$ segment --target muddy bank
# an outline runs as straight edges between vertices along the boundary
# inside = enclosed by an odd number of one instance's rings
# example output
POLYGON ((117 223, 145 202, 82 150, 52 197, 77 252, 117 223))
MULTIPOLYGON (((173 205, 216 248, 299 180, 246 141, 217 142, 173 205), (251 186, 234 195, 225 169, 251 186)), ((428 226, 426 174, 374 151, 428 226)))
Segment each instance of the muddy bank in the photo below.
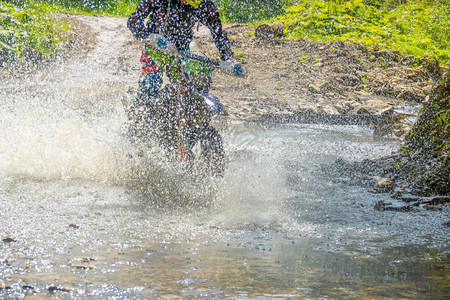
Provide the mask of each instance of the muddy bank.
MULTIPOLYGON (((370 119, 374 116, 391 115, 390 126, 384 124, 376 129, 376 135, 385 138, 403 138, 411 127, 414 117, 421 105, 429 99, 429 95, 443 71, 436 60, 428 58, 415 62, 399 53, 368 49, 356 44, 336 43, 326 44, 307 40, 292 41, 275 38, 256 38, 253 33, 254 29, 241 25, 226 25, 236 57, 246 65, 249 77, 244 80, 230 80, 222 74, 216 74, 213 90, 226 104, 229 109, 232 118, 246 119, 281 115, 285 119, 292 115, 308 112, 323 116, 326 123, 326 115, 332 120, 339 118, 343 124, 347 118, 351 125, 356 118, 370 119)), ((197 43, 200 51, 210 56, 217 56, 210 37, 201 29, 198 34, 197 43)))
MULTIPOLYGON (((351 163, 341 160, 337 162, 325 171, 345 178, 355 184, 360 184, 372 187, 374 192, 390 192, 392 197, 409 203, 405 206, 396 207, 398 210, 411 210, 411 203, 415 206, 422 205, 426 208, 441 210, 443 205, 447 205, 450 201, 450 162, 449 158, 450 148, 450 138, 448 113, 450 109, 450 73, 447 73, 441 83, 433 92, 429 100, 423 105, 423 110, 406 139, 401 152, 391 156, 376 160, 365 160, 359 163, 351 163), (424 196, 429 198, 421 198, 424 196)), ((381 202, 375 209, 384 210, 390 207, 381 202)))

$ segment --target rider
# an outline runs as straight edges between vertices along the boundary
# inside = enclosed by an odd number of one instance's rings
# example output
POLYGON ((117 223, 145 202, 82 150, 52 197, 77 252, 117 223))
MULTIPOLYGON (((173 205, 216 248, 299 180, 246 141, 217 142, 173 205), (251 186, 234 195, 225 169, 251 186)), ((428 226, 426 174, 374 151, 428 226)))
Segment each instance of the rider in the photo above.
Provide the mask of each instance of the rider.
MULTIPOLYGON (((201 22, 208 27, 214 40, 216 46, 220 53, 221 59, 230 62, 235 63, 227 34, 223 31, 218 9, 212 0, 141 0, 136 10, 129 16, 127 25, 135 37, 142 42, 151 34, 161 34, 181 52, 185 51, 189 51, 189 45, 193 38, 193 27, 197 21, 201 22), (145 23, 147 16, 150 19, 145 23)), ((159 51, 152 47, 146 45, 143 50, 140 60, 142 64, 142 74, 139 80, 139 94, 155 98, 162 84, 162 77, 164 70, 172 82, 177 80, 178 73, 175 71, 179 66, 179 62, 169 55, 159 51)), ((210 74, 205 74, 209 76, 206 90, 209 87, 210 74)))

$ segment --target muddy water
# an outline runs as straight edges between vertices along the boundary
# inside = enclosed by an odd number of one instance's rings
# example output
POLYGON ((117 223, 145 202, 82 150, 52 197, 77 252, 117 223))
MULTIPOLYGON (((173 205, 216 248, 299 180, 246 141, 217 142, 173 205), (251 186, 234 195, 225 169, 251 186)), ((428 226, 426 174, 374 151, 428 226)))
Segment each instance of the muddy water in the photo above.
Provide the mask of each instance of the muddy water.
POLYGON ((387 155, 398 148, 398 144, 373 140, 371 131, 363 128, 311 126, 261 126, 245 123, 225 123, 217 125, 225 140, 228 163, 225 177, 220 180, 199 180, 184 173, 182 169, 167 165, 156 149, 148 149, 141 156, 124 135, 126 119, 119 100, 129 85, 134 85, 138 72, 137 53, 131 53, 122 20, 95 18, 82 19, 96 32, 97 44, 84 56, 35 73, 26 78, 1 81, 0 96, 0 298, 14 299, 26 296, 85 299, 172 298, 398 298, 444 298, 449 294, 448 277, 448 228, 441 225, 449 216, 448 207, 442 212, 420 210, 408 213, 375 211, 373 207, 378 200, 392 201, 386 194, 373 194, 363 187, 346 185, 347 179, 327 177, 326 166, 337 159, 359 160, 387 155))

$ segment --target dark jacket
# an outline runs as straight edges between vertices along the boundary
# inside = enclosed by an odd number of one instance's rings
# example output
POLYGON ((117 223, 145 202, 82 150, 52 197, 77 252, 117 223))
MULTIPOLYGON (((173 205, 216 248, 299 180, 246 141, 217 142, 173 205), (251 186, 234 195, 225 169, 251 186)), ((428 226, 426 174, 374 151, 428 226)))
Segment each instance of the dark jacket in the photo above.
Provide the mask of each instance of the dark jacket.
POLYGON ((135 37, 141 40, 145 39, 149 34, 154 33, 162 34, 180 50, 186 50, 193 38, 193 27, 198 20, 210 29, 213 38, 223 60, 230 59, 233 55, 227 35, 223 30, 217 7, 212 0, 203 0, 198 8, 183 4, 180 0, 141 0, 135 12, 130 15, 128 19, 127 25, 135 37), (145 23, 147 17, 150 19, 145 23))

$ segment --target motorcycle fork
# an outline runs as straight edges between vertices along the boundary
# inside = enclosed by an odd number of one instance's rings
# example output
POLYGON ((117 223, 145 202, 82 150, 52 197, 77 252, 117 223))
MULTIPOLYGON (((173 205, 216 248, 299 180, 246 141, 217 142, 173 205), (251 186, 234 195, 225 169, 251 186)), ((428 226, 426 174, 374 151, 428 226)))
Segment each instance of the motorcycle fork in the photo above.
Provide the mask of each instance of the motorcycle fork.
POLYGON ((188 90, 180 88, 177 93, 177 97, 179 100, 179 108, 177 130, 179 156, 180 162, 188 162, 189 160, 188 152, 189 146, 189 136, 187 132, 186 124, 185 120, 186 108, 184 107, 186 104, 186 100, 189 95, 188 90))

